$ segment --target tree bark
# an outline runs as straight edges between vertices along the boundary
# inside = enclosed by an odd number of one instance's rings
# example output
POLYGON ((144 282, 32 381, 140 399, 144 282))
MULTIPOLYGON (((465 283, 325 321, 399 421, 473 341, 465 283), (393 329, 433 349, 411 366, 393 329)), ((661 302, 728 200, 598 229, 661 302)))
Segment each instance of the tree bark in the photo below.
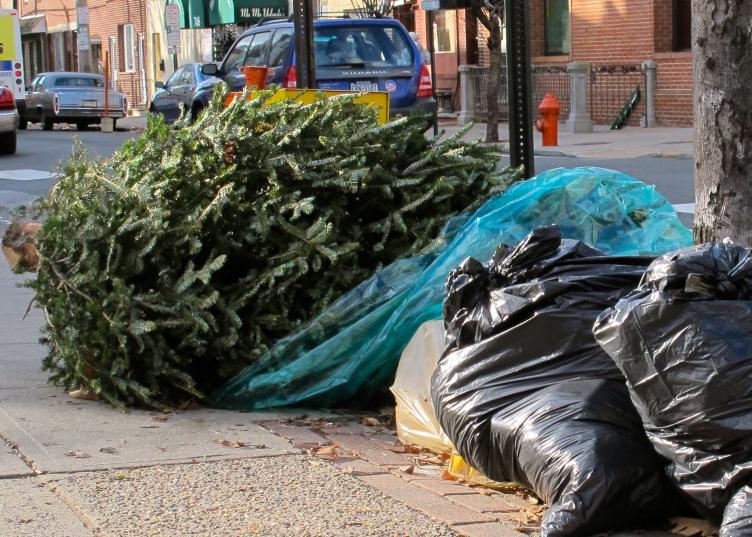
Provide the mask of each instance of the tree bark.
POLYGON ((503 1, 495 0, 493 11, 487 8, 483 3, 477 1, 473 7, 473 13, 478 21, 490 32, 486 43, 489 50, 490 61, 489 76, 486 93, 487 105, 487 111, 486 122, 487 126, 486 137, 486 142, 499 142, 498 118, 499 114, 498 102, 503 83, 502 78, 501 30, 501 19, 498 14, 497 10, 503 11, 504 6, 503 1))
POLYGON ((737 244, 748 247, 752 246, 752 134, 752 2, 740 0, 692 0, 695 115, 695 183, 696 203, 694 236, 697 243, 722 240, 728 236, 737 244))
POLYGON ((502 72, 501 35, 500 20, 495 16, 490 16, 491 25, 487 42, 490 60, 489 79, 487 87, 487 119, 486 142, 499 142, 499 128, 498 124, 499 116, 499 95, 501 90, 502 72))

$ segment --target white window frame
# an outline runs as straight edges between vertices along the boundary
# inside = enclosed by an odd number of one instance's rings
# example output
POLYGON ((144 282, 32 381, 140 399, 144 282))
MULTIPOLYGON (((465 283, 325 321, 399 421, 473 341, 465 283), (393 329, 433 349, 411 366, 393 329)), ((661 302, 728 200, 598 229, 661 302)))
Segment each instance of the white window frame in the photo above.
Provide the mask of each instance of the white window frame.
POLYGON ((121 26, 120 41, 119 46, 122 56, 122 72, 127 73, 136 73, 136 50, 135 45, 136 41, 135 34, 135 30, 133 24, 128 23, 121 26))

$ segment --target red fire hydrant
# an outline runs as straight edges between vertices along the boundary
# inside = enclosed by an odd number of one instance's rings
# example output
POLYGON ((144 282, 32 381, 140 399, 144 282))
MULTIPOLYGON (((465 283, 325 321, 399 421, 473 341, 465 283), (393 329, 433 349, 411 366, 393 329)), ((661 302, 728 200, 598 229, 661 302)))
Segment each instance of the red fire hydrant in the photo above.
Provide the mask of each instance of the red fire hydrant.
POLYGON ((558 146, 558 119, 560 111, 560 104, 555 95, 550 93, 545 95, 539 107, 539 111, 542 117, 534 123, 537 130, 543 133, 543 146, 558 146))

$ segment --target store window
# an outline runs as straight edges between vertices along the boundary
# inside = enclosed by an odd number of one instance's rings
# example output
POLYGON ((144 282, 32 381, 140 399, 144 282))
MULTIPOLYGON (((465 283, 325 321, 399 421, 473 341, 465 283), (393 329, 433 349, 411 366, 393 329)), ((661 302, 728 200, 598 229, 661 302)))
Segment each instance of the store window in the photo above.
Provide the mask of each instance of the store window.
POLYGON ((456 45, 456 11, 437 10, 433 12, 433 28, 435 52, 454 52, 456 45))
POLYGON ((691 50, 691 0, 674 0, 673 5, 673 26, 674 30, 673 41, 673 51, 684 51, 691 50))
POLYGON ((545 11, 544 15, 545 19, 545 51, 546 55, 558 55, 570 53, 570 23, 569 0, 545 0, 545 11))

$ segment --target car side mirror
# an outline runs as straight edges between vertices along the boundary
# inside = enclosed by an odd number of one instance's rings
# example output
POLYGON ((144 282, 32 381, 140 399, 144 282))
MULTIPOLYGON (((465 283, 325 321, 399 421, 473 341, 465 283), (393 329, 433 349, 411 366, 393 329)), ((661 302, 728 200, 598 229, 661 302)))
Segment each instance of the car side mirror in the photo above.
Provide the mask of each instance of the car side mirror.
POLYGON ((166 87, 164 83, 165 82, 160 81, 156 81, 158 82, 155 82, 155 87, 158 89, 163 89, 166 87))
POLYGON ((219 67, 214 63, 209 63, 201 66, 201 71, 203 75, 210 76, 217 76, 220 72, 219 67))

